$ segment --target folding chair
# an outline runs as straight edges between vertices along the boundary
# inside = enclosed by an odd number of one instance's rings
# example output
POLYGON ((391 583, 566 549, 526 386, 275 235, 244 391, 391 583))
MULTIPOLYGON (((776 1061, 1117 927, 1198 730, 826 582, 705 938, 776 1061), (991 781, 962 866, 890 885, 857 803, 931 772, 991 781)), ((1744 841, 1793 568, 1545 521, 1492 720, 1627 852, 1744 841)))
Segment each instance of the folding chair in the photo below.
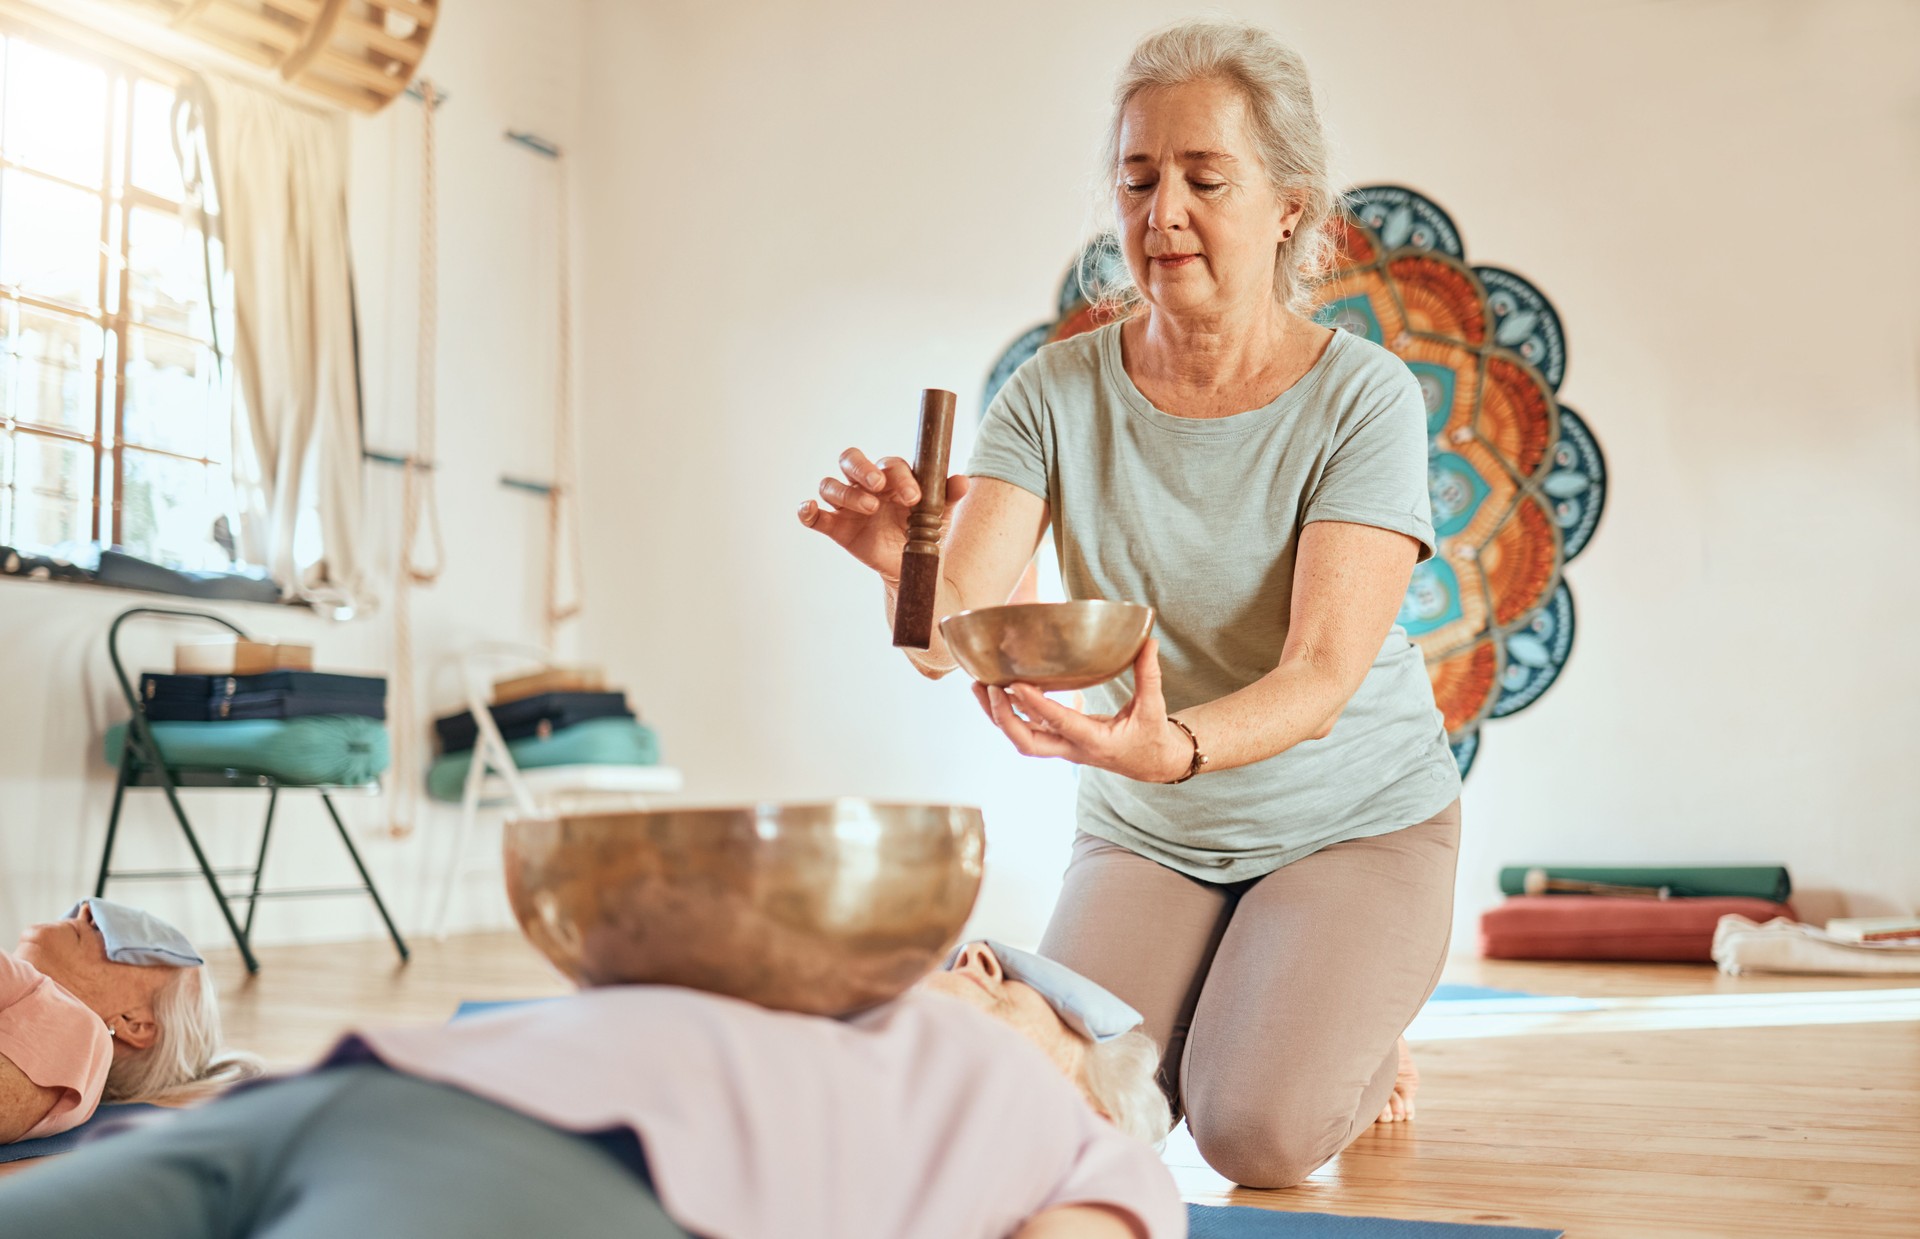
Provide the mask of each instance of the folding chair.
POLYGON ((521 815, 533 815, 558 798, 586 793, 619 795, 640 803, 647 794, 669 794, 682 789, 681 772, 664 765, 575 764, 523 770, 516 763, 492 715, 490 672, 514 663, 550 667, 553 662, 545 651, 510 645, 488 645, 457 656, 466 703, 476 723, 477 735, 472 759, 464 783, 460 814, 445 870, 434 925, 436 938, 444 941, 453 890, 463 872, 466 847, 481 808, 507 806, 521 815))
POLYGON ((257 906, 261 899, 365 895, 370 897, 404 964, 410 951, 393 921, 335 805, 333 795, 343 791, 377 794, 378 783, 358 787, 287 783, 271 775, 232 769, 169 767, 163 759, 141 700, 126 670, 119 647, 120 631, 131 618, 148 617, 208 623, 222 627, 244 640, 248 636, 238 625, 211 613, 155 607, 136 607, 117 615, 108 632, 109 657, 131 714, 126 741, 123 747, 94 895, 105 896, 110 881, 177 880, 202 876, 213 894, 250 974, 260 970, 250 944, 257 906), (281 790, 315 790, 361 879, 359 886, 263 889, 261 884, 281 790), (256 861, 251 867, 214 867, 207 858, 179 795, 182 789, 265 789, 269 793, 256 861), (196 868, 115 870, 111 864, 126 792, 131 788, 160 788, 196 862, 196 868), (245 878, 245 891, 228 891, 222 884, 222 878, 245 878), (246 903, 245 920, 236 920, 232 904, 246 903))

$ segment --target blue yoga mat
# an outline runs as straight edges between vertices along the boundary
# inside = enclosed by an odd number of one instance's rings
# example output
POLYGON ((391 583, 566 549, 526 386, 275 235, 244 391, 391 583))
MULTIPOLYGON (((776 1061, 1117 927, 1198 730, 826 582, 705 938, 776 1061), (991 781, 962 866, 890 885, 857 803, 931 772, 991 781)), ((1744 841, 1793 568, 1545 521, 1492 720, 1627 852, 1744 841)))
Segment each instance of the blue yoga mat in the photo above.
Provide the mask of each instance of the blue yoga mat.
POLYGON ((68 1152, 78 1144, 89 1130, 114 1120, 163 1109, 162 1107, 141 1103, 122 1103, 100 1106, 86 1122, 70 1130, 52 1136, 0 1145, 0 1164, 68 1152))
POLYGON ((1558 1239, 1565 1232, 1557 1230, 1451 1223, 1274 1211, 1238 1206, 1207 1206, 1188 1204, 1190 1239, 1391 1239, 1558 1239))
POLYGON ((487 1000, 470 1000, 461 1002, 455 1012, 450 1018, 450 1022, 493 1011, 553 1001, 552 997, 527 999, 487 1000))
POLYGON ((1433 1002, 1458 1001, 1481 1001, 1495 999, 1513 999, 1536 998, 1541 996, 1531 993, 1465 984, 1442 983, 1428 1001, 1433 1002))
MULTIPOLYGON (((1461 1001, 1482 1001, 1496 999, 1529 999, 1541 997, 1530 993, 1462 984, 1441 984, 1429 1001, 1434 1002, 1461 1001)), ((509 999, 505 1000, 470 1000, 461 1002, 451 1018, 457 1020, 484 1013, 552 999, 509 999)))

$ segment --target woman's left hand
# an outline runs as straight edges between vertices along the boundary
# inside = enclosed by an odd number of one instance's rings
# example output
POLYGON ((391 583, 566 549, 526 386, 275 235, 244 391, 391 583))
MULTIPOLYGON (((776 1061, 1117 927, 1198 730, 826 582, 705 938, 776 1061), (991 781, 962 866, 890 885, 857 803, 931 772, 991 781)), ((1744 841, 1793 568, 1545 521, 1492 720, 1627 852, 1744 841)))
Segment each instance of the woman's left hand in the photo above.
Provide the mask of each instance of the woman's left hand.
POLYGON ((1003 689, 974 683, 974 693, 989 717, 1023 755, 1058 758, 1106 770, 1144 782, 1170 782, 1185 773, 1192 759, 1192 745, 1181 728, 1169 722, 1162 690, 1157 640, 1149 638, 1134 662, 1135 692, 1131 700, 1114 715, 1089 715, 1053 701, 1033 685, 1015 684, 1003 689))

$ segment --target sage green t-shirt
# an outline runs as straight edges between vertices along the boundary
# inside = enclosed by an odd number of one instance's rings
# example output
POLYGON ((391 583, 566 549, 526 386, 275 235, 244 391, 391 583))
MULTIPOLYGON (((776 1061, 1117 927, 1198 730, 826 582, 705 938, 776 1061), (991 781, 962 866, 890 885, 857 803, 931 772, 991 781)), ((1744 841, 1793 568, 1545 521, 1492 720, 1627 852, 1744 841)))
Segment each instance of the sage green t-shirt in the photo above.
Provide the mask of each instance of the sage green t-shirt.
MULTIPOLYGON (((1378 526, 1419 539, 1422 559, 1432 555, 1424 400, 1412 374, 1395 355, 1357 336, 1337 331, 1320 359, 1302 379, 1264 408, 1216 419, 1177 418, 1153 408, 1123 371, 1118 323, 1044 347, 1014 373, 987 413, 967 472, 1008 482, 1047 500, 1067 596, 1143 602, 1156 608, 1167 709, 1172 713, 1231 694, 1276 668, 1287 636, 1297 541, 1307 522, 1329 520, 1378 526)), ((1142 783, 1091 767, 1080 770, 1078 825, 1084 830, 1198 878, 1224 883, 1258 877, 1332 843, 1388 833, 1427 820, 1459 795, 1460 783, 1420 653, 1397 624, 1330 734, 1251 765, 1204 774, 1179 786, 1142 783)), ((1132 673, 1086 692, 1089 711, 1111 714, 1132 696, 1132 673)))

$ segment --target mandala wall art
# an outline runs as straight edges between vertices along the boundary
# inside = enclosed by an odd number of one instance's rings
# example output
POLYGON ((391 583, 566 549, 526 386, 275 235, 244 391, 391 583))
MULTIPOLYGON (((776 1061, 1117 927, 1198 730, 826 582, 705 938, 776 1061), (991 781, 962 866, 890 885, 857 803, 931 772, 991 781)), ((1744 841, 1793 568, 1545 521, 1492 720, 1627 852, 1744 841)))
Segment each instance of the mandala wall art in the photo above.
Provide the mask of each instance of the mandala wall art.
MULTIPOLYGON (((1460 231, 1444 210, 1417 192, 1397 186, 1367 186, 1349 192, 1346 214, 1334 223, 1340 240, 1338 267, 1319 290, 1317 320, 1379 343, 1404 359, 1425 394, 1429 435, 1429 487, 1439 554, 1416 569, 1398 620, 1423 651, 1456 760, 1464 776, 1475 759, 1486 722, 1516 714, 1540 699, 1565 666, 1574 644, 1575 608, 1564 568, 1588 546, 1605 507, 1606 473, 1601 449, 1582 418, 1558 399, 1568 356, 1561 321, 1547 298, 1526 279, 1505 268, 1469 264, 1460 231)), ((1105 321, 1091 303, 1123 262, 1110 237, 1090 243, 1061 286, 1055 320, 1022 333, 991 368, 983 408, 1017 367, 1046 343, 1084 332, 1105 321)))

